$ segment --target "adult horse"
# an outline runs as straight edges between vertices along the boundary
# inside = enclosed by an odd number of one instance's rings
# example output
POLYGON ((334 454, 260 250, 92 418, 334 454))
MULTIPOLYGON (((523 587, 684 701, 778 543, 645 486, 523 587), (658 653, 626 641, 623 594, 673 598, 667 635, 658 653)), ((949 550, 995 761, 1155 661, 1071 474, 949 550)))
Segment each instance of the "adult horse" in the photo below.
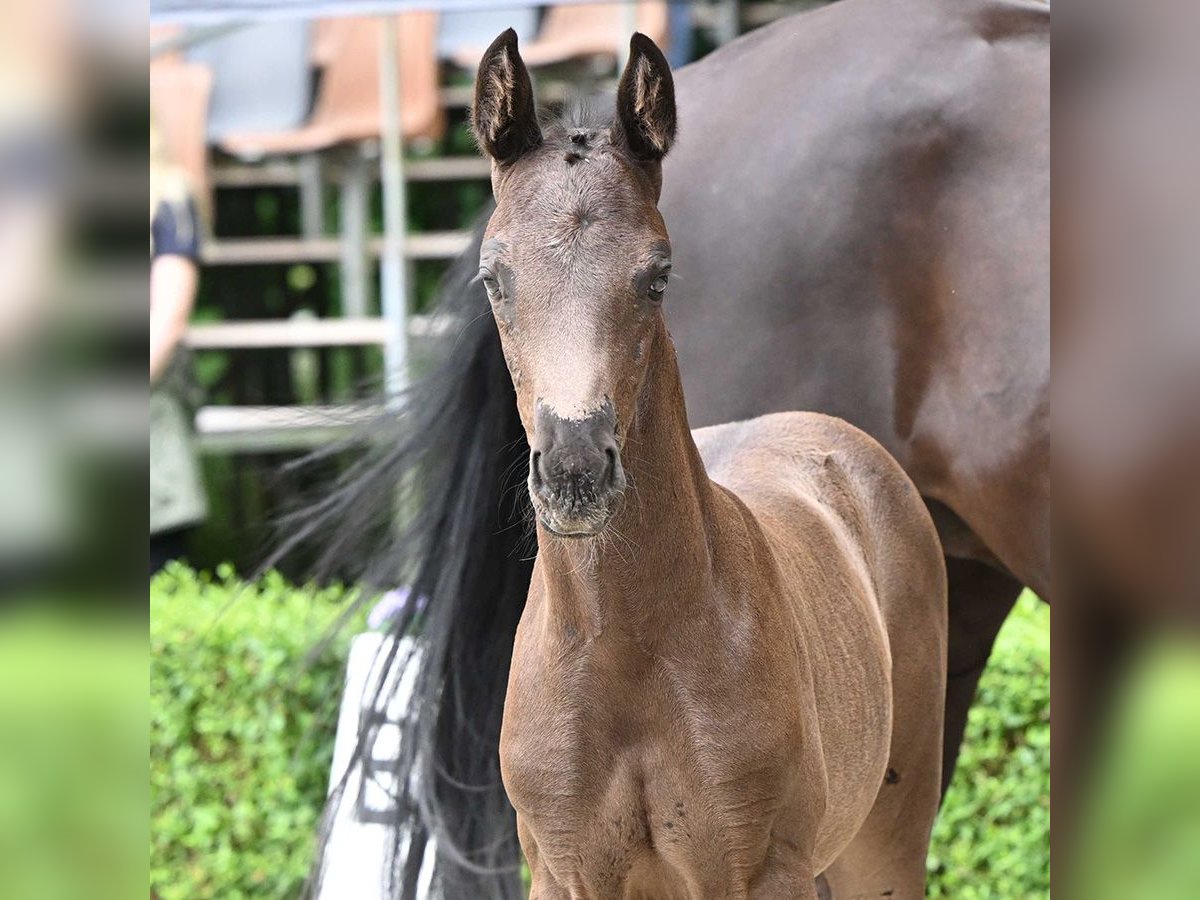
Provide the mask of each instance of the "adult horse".
MULTIPOLYGON (((703 425, 789 409, 811 409, 845 418, 874 437, 898 459, 929 504, 947 556, 950 616, 944 778, 950 777, 970 702, 997 632, 1024 583, 1048 597, 1049 165, 1049 8, 1017 0, 848 0, 756 30, 675 74, 681 133, 663 172, 662 214, 671 224, 676 283, 667 321, 677 339, 691 423, 703 425)), ((395 893, 410 894, 430 832, 438 836, 438 884, 446 897, 520 896, 514 818, 500 784, 497 753, 505 679, 532 569, 522 489, 529 451, 477 268, 478 240, 448 274, 440 309, 459 325, 445 366, 413 387, 402 415, 380 418, 370 442, 374 449, 294 535, 319 540, 329 565, 361 554, 396 509, 395 489, 413 491, 414 520, 392 545, 371 555, 368 576, 385 583, 405 579, 428 602, 396 620, 396 631, 409 630, 419 615, 422 648, 400 760, 395 893)))
POLYGON ((658 211, 663 161, 675 139, 676 109, 670 68, 654 42, 635 33, 616 97, 616 113, 586 114, 539 127, 529 78, 511 28, 495 40, 480 63, 473 120, 478 141, 491 158, 495 206, 481 246, 480 266, 531 448, 528 483, 539 551, 514 650, 500 742, 501 767, 538 900, 597 898, 816 900, 818 877, 839 897, 923 898, 927 849, 940 791, 946 616, 945 572, 940 543, 916 487, 877 443, 842 420, 796 411, 690 431, 674 346, 662 316, 673 258, 668 229, 658 211))

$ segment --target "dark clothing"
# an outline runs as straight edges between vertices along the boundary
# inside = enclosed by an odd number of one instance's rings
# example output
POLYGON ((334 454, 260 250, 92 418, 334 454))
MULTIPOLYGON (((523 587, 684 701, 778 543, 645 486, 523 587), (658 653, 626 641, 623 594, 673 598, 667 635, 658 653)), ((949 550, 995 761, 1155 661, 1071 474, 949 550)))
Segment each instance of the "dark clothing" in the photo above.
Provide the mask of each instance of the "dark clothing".
MULTIPOLYGON (((191 368, 186 348, 181 347, 176 350, 167 368, 150 392, 150 409, 149 532, 153 536, 194 526, 207 516, 207 501, 202 482, 199 464, 193 444, 193 406, 191 368)), ((198 255, 198 230, 194 209, 190 203, 161 203, 152 221, 153 258, 169 255, 181 256, 194 261, 198 255)))
POLYGON ((196 262, 199 258, 199 244, 197 218, 194 205, 190 201, 183 204, 160 203, 151 223, 153 245, 152 258, 165 255, 178 255, 196 262))

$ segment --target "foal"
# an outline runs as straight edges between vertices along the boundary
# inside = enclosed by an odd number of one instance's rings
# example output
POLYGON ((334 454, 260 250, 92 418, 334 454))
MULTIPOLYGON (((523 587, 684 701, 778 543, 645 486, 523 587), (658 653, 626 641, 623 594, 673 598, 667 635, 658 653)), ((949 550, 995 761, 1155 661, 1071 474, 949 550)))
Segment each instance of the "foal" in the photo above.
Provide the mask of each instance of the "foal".
POLYGON ((841 420, 791 412, 690 432, 676 359, 661 311, 671 269, 671 246, 657 206, 662 160, 674 139, 675 109, 671 72, 656 45, 635 34, 611 122, 539 126, 529 77, 510 29, 491 45, 478 70, 473 115, 477 139, 491 158, 495 206, 479 262, 531 445, 529 488, 537 519, 538 557, 514 652, 500 745, 502 771, 538 898, 710 898, 922 897, 928 839, 938 803, 945 666, 946 599, 942 555, 926 509, 903 471, 873 440, 841 420))

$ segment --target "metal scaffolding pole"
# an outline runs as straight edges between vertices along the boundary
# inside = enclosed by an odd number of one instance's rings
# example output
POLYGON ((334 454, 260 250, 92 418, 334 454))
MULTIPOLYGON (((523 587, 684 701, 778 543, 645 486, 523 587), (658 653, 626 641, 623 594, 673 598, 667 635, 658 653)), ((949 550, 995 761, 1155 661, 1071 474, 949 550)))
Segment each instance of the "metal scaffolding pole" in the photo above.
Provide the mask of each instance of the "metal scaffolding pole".
POLYGON ((381 177, 384 225, 384 244, 380 262, 380 278, 382 314, 388 325, 389 332, 385 350, 385 384, 389 397, 395 397, 405 386, 408 349, 408 291, 405 258, 406 216, 406 193, 401 126, 401 107, 400 70, 397 57, 398 29, 396 16, 389 16, 385 19, 380 48, 380 67, 382 112, 381 155, 381 177))

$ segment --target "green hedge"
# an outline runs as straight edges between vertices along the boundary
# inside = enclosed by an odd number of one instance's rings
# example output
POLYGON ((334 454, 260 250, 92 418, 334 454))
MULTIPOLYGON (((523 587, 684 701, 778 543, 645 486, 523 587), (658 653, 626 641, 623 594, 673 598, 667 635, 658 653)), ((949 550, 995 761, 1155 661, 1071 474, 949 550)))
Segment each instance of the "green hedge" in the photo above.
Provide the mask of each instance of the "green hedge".
MULTIPOLYGON (((344 637, 304 668, 303 660, 348 598, 345 589, 297 590, 272 575, 252 585, 236 582, 226 570, 214 579, 174 566, 151 582, 151 885, 162 900, 243 897, 294 897, 303 882, 312 853, 312 840, 327 784, 346 645, 344 637)), ((971 718, 960 767, 938 824, 930 860, 930 897, 1014 899, 1049 896, 1049 635, 1047 610, 1027 594, 1003 631, 971 718)))
POLYGON ((151 886, 161 900, 249 897, 295 897, 304 882, 311 859, 314 834, 328 782, 347 642, 344 636, 310 661, 306 658, 344 606, 348 593, 340 588, 298 591, 273 574, 254 584, 238 583, 227 569, 212 578, 175 565, 152 580, 150 593, 151 829, 151 886))

